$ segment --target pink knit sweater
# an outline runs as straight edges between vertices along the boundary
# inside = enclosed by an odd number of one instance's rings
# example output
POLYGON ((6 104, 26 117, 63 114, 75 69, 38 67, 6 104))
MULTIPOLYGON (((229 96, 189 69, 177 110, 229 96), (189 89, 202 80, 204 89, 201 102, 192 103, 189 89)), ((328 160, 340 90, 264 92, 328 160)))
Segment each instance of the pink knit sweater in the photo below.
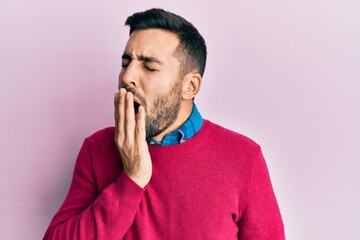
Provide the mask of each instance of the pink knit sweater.
POLYGON ((205 239, 280 240, 285 239, 283 224, 266 165, 259 146, 248 138, 205 120, 202 128, 194 137, 181 144, 166 146, 149 146, 153 167, 153 175, 148 185, 143 189, 133 182, 122 169, 122 164, 114 142, 114 128, 106 128, 85 139, 77 159, 70 189, 63 204, 52 220, 45 234, 44 239, 152 239, 205 239))

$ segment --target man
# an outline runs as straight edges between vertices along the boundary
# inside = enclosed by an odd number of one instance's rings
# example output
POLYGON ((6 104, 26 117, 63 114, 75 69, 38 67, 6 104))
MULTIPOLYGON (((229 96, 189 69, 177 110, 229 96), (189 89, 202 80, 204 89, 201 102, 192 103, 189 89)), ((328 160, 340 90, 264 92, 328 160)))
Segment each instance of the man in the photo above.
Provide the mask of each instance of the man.
POLYGON ((200 89, 206 61, 206 48, 205 41, 194 26, 180 16, 158 9, 152 9, 147 11, 134 14, 127 19, 126 24, 130 26, 130 36, 122 56, 122 67, 119 77, 119 91, 115 96, 115 127, 106 128, 86 138, 78 156, 70 189, 65 201, 54 217, 43 239, 257 239, 284 239, 283 223, 270 180, 266 165, 259 146, 248 138, 203 119, 194 103, 194 99, 200 89))

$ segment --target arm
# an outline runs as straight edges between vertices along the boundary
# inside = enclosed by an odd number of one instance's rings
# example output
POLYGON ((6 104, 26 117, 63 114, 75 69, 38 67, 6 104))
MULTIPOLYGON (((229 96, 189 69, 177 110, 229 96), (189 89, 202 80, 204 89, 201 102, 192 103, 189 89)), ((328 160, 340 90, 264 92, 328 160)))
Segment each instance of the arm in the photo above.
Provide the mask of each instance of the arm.
POLYGON ((133 104, 133 95, 122 88, 115 96, 115 124, 116 128, 115 141, 118 151, 122 160, 123 170, 118 180, 110 185, 98 196, 96 183, 93 173, 89 143, 85 141, 78 157, 74 172, 72 183, 68 194, 63 205, 53 219, 48 229, 45 234, 44 239, 109 239, 122 238, 129 228, 134 220, 136 212, 139 206, 144 188, 150 180, 152 173, 152 166, 150 156, 145 138, 145 113, 144 108, 140 105, 138 114, 135 116, 133 104))
POLYGON ((133 221, 141 199, 144 190, 131 180, 123 170, 117 181, 108 186, 100 195, 98 195, 96 183, 93 175, 91 159, 90 144, 86 139, 77 158, 72 181, 67 197, 63 204, 52 220, 45 234, 44 239, 120 239, 130 227, 133 221))
POLYGON ((274 192, 272 187, 268 170, 264 159, 260 149, 254 161, 247 194, 245 199, 241 218, 239 224, 239 239, 244 240, 285 240, 284 228, 280 212, 274 192))

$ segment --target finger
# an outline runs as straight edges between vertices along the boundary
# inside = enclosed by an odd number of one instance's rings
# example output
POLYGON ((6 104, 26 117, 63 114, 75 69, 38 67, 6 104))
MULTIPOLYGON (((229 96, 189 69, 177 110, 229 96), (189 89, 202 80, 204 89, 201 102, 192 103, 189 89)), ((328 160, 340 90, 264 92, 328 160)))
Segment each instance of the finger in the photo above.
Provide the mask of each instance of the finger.
POLYGON ((135 140, 137 144, 141 144, 140 143, 145 141, 146 139, 146 135, 145 118, 145 111, 143 106, 139 106, 138 112, 136 116, 136 133, 135 140))
POLYGON ((127 142, 127 143, 132 145, 134 142, 135 123, 135 119, 134 104, 133 95, 131 92, 127 92, 125 96, 126 96, 125 115, 125 126, 124 124, 125 130, 125 139, 127 142))
POLYGON ((115 136, 117 136, 118 128, 118 124, 119 120, 118 122, 119 116, 118 105, 119 97, 119 93, 115 93, 114 98, 114 112, 115 128, 115 136))
POLYGON ((121 139, 124 139, 125 131, 124 123, 125 121, 125 98, 126 90, 123 88, 122 87, 119 91, 118 106, 118 134, 121 139))

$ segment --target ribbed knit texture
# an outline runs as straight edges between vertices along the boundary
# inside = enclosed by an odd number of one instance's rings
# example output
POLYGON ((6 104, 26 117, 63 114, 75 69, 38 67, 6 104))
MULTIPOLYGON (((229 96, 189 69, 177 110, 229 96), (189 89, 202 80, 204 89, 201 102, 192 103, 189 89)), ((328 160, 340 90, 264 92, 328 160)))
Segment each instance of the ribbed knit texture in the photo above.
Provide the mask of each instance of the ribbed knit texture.
POLYGON ((197 134, 184 143, 168 146, 149 146, 153 167, 153 175, 148 185, 143 189, 133 182, 122 169, 122 164, 114 142, 114 127, 106 128, 85 139, 77 159, 72 182, 67 196, 63 204, 52 220, 43 239, 132 239, 180 239, 204 239, 281 240, 285 239, 283 225, 278 205, 271 184, 267 168, 259 146, 248 138, 205 120, 203 126, 197 134))

